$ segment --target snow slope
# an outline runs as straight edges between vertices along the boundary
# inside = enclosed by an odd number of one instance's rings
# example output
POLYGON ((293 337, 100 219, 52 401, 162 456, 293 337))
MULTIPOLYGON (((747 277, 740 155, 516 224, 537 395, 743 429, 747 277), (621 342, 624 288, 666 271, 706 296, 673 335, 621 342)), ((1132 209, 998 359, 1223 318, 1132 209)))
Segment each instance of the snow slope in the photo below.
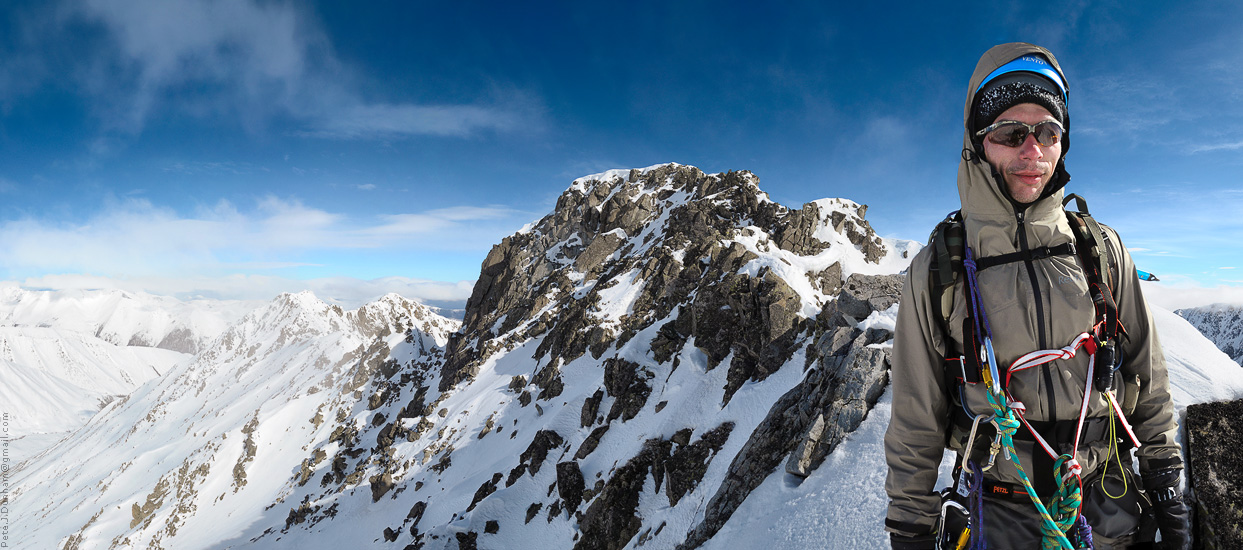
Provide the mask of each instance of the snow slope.
POLYGON ((187 301, 116 290, 33 290, 4 285, 0 289, 0 410, 8 415, 8 436, 14 439, 10 458, 19 461, 30 457, 84 423, 110 401, 163 374, 224 331, 226 327, 258 304, 245 302, 204 300, 187 301))
POLYGON ((80 426, 109 401, 128 393, 143 383, 166 372, 189 355, 157 348, 119 346, 89 335, 52 328, 22 327, 0 327, 0 393, 0 409, 9 414, 10 435, 16 438, 37 433, 67 432, 80 426))

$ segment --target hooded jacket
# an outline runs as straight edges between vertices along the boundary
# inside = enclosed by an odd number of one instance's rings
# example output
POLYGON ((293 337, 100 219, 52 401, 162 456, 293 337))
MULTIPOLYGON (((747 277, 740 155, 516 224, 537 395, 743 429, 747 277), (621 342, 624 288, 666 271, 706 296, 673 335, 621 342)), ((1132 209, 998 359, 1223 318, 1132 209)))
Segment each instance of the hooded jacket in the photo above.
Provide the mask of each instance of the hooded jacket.
MULTIPOLYGON (((953 289, 954 305, 944 333, 939 322, 940 297, 931 296, 929 280, 935 259, 934 247, 926 247, 914 258, 908 272, 897 321, 891 375, 893 393, 892 418, 885 437, 888 504, 886 530, 906 536, 921 536, 932 532, 941 504, 935 485, 945 446, 960 452, 964 441, 952 436, 953 384, 946 381, 944 359, 953 349, 965 351, 963 329, 968 307, 962 276, 953 289)), ((1061 68, 1051 53, 1035 45, 1015 43, 993 47, 981 58, 970 81, 964 113, 964 141, 957 181, 967 245, 978 259, 1075 241, 1062 206, 1063 188, 1069 179, 1062 157, 1057 163, 1055 174, 1039 199, 1025 206, 1011 200, 1002 183, 973 140, 971 115, 977 87, 988 74, 1013 59, 1032 53, 1044 56, 1061 75, 1061 68)), ((1096 318, 1085 272, 1076 256, 1065 255, 996 265, 978 273, 978 284, 992 333, 998 369, 1003 373, 1017 358, 1032 351, 1061 348, 1092 327, 1096 318)), ((1111 285, 1126 336, 1119 336, 1123 362, 1114 382, 1122 401, 1124 382, 1139 382, 1135 408, 1128 418, 1141 444, 1137 453, 1142 471, 1181 466, 1174 413, 1163 356, 1131 257, 1113 230, 1106 228, 1106 243, 1117 262, 1113 265, 1111 285)), ((1028 421, 1077 420, 1087 384, 1088 353, 1014 373, 1008 391, 1025 405, 1028 421)), ((1099 472, 1110 452, 1106 440, 1080 442, 1078 457, 1085 479, 1099 472)), ((1050 469, 1034 469, 1035 443, 1016 439, 1016 456, 1033 482, 1053 475, 1050 469)), ((990 413, 984 384, 963 384, 963 402, 974 413, 990 413)), ((1000 454, 987 478, 1008 483, 1022 483, 1013 464, 1000 454)), ((1107 418, 1110 405, 1095 389, 1088 399, 1087 418, 1107 418)))

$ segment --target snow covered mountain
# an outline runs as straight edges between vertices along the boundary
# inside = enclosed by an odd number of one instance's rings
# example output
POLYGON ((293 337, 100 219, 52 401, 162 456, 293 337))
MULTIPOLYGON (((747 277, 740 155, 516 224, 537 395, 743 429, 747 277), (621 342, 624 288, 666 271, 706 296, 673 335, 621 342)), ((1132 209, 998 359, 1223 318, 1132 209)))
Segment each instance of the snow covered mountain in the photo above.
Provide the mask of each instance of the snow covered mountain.
POLYGON ((1236 362, 1243 366, 1243 306, 1220 304, 1215 304, 1207 306, 1175 310, 1177 314, 1188 321, 1236 362))
POLYGON ((434 358, 458 323, 435 316, 418 304, 392 295, 348 313, 304 293, 283 296, 249 315, 223 333, 214 346, 122 399, 115 400, 81 429, 18 469, 11 497, 19 525, 32 527, 17 542, 23 548, 94 548, 98 547, 205 548, 244 544, 244 538, 229 542, 258 521, 265 526, 282 524, 268 512, 308 481, 300 473, 319 462, 302 462, 312 443, 325 442, 334 453, 338 443, 357 443, 356 421, 372 420, 367 405, 386 401, 387 376, 400 380, 418 379, 423 361, 434 358), (360 401, 361 388, 368 388, 368 398, 360 401))
MULTIPOLYGON (((825 199, 793 209, 771 202, 748 171, 709 175, 688 166, 665 165, 582 177, 562 195, 552 213, 492 248, 460 325, 396 295, 348 312, 306 294, 284 295, 227 329, 213 345, 100 412, 88 425, 12 474, 13 525, 23 526, 15 548, 307 548, 512 548, 883 548, 884 470, 881 436, 888 419, 887 364, 902 271, 919 244, 878 238, 863 218, 865 207, 844 199, 825 199)), ((1232 363, 1178 316, 1157 312, 1178 403, 1243 396, 1243 379, 1221 375, 1232 363)))
POLYGON ((0 286, 0 381, 0 410, 8 414, 7 435, 14 440, 11 458, 23 460, 81 425, 106 404, 165 372, 213 339, 256 304, 202 300, 186 302, 170 298, 112 290, 43 291, 0 286))
POLYGON ((9 426, 11 437, 18 438, 33 434, 63 432, 79 427, 109 401, 129 393, 143 383, 164 373, 188 356, 181 353, 155 348, 118 346, 90 335, 52 328, 0 326, 0 392, 1 409, 10 415, 9 426))
POLYGON ((110 289, 88 290, 30 290, 9 286, 0 288, 0 326, 35 327, 54 327, 60 330, 89 334, 114 345, 153 347, 189 354, 196 353, 238 319, 261 304, 247 301, 197 300, 184 301, 173 298, 110 289))

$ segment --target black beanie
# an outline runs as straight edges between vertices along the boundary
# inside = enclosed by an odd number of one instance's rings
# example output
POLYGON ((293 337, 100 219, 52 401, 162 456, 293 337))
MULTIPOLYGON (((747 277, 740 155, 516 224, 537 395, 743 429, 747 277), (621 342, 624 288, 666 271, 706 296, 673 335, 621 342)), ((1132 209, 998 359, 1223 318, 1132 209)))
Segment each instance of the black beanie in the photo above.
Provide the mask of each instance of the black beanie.
POLYGON ((1065 127, 1067 123, 1065 103, 1060 90, 1054 83, 1043 76, 1029 72, 1013 72, 997 78, 987 83, 986 87, 977 95, 976 104, 973 114, 973 133, 992 124, 1001 113, 1018 104, 1030 103, 1042 106, 1065 127))

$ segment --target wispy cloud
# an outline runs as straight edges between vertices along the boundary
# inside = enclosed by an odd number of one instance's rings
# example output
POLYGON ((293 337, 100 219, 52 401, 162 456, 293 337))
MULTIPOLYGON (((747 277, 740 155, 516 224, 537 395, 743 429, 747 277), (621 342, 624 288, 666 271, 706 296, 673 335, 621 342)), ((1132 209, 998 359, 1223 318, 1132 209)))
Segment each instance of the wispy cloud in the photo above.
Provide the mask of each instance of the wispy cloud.
POLYGON ((377 186, 374 184, 361 184, 356 186, 358 190, 369 191, 377 189, 377 186))
POLYGON ((445 282, 403 277, 389 277, 367 280, 345 277, 336 277, 301 280, 265 275, 235 275, 220 277, 164 277, 156 276, 125 278, 113 278, 94 275, 73 274, 69 275, 48 275, 16 281, 0 281, 0 286, 16 286, 31 288, 60 290, 81 289, 116 289, 189 299, 269 300, 281 293, 310 290, 323 300, 351 309, 389 293, 394 293, 432 305, 454 308, 463 308, 473 289, 474 281, 445 282))
MULTIPOLYGON (((74 79, 106 134, 133 135, 141 133, 151 118, 169 112, 203 118, 231 117, 241 125, 258 131, 276 119, 291 120, 302 127, 295 134, 330 139, 388 139, 415 135, 468 136, 480 131, 508 132, 539 125, 540 104, 519 90, 520 101, 469 100, 459 104, 421 104, 417 102, 374 102, 359 93, 366 78, 338 58, 326 33, 303 3, 250 0, 65 0, 61 8, 48 8, 22 25, 43 30, 25 34, 24 47, 0 64, 0 75, 27 66, 28 83, 20 84, 0 77, 0 105, 18 95, 35 93, 41 83, 67 76, 74 79), (50 66, 60 62, 42 52, 67 43, 75 44, 69 67, 50 66), (98 35, 79 32, 83 23, 103 30, 98 35)), ((496 92, 481 89, 480 98, 496 92)))
POLYGON ((1192 153, 1199 153, 1221 151, 1231 151, 1243 149, 1243 141, 1234 142, 1197 145, 1193 146, 1188 150, 1192 153))
POLYGON ((89 273, 111 276, 144 277, 194 277, 206 274, 254 273, 315 264, 320 255, 352 250, 391 250, 393 255, 476 250, 482 256, 489 247, 533 217, 528 214, 502 207, 458 207, 361 219, 305 205, 299 201, 268 196, 245 211, 225 201, 186 216, 138 198, 118 200, 84 222, 70 223, 28 219, 0 223, 0 274, 43 273, 89 273))
POLYGON ((513 131, 522 128, 524 117, 515 111, 503 108, 475 105, 397 105, 371 104, 333 110, 311 121, 311 128, 301 134, 316 137, 348 139, 364 139, 397 137, 422 134, 444 136, 465 136, 482 129, 501 131, 513 131))

